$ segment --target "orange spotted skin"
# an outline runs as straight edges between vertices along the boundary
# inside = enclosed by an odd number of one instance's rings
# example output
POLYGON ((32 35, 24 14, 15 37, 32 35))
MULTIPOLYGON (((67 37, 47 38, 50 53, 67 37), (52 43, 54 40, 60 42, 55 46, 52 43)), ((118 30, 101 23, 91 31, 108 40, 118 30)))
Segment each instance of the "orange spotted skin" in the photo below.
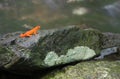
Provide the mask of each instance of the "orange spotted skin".
POLYGON ((37 33, 40 28, 40 26, 37 26, 32 29, 22 34, 20 34, 21 39, 22 38, 27 37, 31 37, 33 35, 37 34, 37 33))

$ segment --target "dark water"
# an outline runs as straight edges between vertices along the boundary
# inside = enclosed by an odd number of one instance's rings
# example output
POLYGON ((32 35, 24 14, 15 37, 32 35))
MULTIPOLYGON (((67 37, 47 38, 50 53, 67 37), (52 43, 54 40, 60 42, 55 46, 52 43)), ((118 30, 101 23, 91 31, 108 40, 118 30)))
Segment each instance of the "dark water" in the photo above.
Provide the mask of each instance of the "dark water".
POLYGON ((42 29, 59 28, 64 27, 70 25, 83 25, 83 24, 90 27, 96 28, 102 31, 116 32, 120 33, 120 22, 119 24, 120 18, 120 5, 119 7, 120 2, 116 0, 104 0, 104 2, 100 0, 78 0, 75 2, 70 2, 70 0, 0 0, 0 34, 17 31, 24 31, 35 26, 36 25, 41 25, 42 29))

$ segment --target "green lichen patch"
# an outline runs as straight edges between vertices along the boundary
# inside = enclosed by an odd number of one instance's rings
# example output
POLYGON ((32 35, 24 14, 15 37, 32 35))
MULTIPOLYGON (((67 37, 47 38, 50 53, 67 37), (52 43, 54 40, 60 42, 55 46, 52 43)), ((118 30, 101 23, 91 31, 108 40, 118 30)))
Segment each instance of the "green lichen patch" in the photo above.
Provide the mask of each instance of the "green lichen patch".
POLYGON ((58 60, 59 57, 58 56, 54 51, 50 51, 52 52, 49 52, 44 61, 46 65, 51 66, 55 65, 58 60))
POLYGON ((89 48, 90 47, 82 46, 78 46, 73 49, 69 49, 67 53, 65 54, 67 55, 64 55, 58 56, 57 53, 56 53, 53 51, 49 52, 46 56, 44 60, 45 65, 50 66, 55 66, 56 65, 68 63, 80 60, 85 60, 90 58, 96 55, 95 51, 89 48))

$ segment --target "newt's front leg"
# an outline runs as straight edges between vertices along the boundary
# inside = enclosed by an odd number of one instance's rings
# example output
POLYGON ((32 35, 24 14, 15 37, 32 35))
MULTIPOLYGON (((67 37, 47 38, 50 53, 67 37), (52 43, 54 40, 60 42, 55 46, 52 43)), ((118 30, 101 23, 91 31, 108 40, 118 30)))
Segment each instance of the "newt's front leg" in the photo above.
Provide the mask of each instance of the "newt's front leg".
POLYGON ((36 30, 33 34, 36 35, 34 34, 38 34, 38 32, 36 30))

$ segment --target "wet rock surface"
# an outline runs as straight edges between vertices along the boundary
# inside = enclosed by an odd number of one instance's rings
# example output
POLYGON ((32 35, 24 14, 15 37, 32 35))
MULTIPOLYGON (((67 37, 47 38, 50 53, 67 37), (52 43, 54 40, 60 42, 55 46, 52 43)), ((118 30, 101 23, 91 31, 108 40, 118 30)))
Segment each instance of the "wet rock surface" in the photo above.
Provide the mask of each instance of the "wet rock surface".
MULTIPOLYGON (((111 47, 115 47, 119 48, 120 44, 118 41, 117 42, 115 41, 120 39, 118 38, 119 34, 112 34, 113 38, 114 36, 117 38, 111 39, 111 42, 107 43, 106 42, 108 41, 103 39, 107 39, 112 38, 108 36, 107 37, 106 33, 102 33, 96 30, 90 29, 80 29, 79 27, 75 26, 71 26, 69 27, 68 27, 60 29, 42 30, 37 34, 32 36, 32 37, 21 38, 20 39, 19 34, 23 32, 18 32, 6 34, 2 36, 1 35, 0 43, 1 47, 0 48, 0 53, 2 57, 0 57, 0 66, 4 68, 9 71, 14 71, 18 73, 22 73, 23 74, 29 72, 33 72, 37 70, 44 70, 44 69, 65 64, 82 60, 87 60, 92 58, 97 55, 99 55, 101 50, 108 48, 109 43, 111 45, 113 39, 113 41, 116 43, 111 46, 111 47)), ((105 54, 101 54, 103 58, 105 54)), ((107 55, 109 55, 108 52, 107 55)))
POLYGON ((115 47, 120 47, 120 39, 119 41, 120 37, 120 34, 116 34, 118 33, 114 34, 116 33, 105 32, 107 33, 103 33, 104 37, 103 42, 104 40, 103 44, 103 48, 107 48, 117 46, 115 47))

